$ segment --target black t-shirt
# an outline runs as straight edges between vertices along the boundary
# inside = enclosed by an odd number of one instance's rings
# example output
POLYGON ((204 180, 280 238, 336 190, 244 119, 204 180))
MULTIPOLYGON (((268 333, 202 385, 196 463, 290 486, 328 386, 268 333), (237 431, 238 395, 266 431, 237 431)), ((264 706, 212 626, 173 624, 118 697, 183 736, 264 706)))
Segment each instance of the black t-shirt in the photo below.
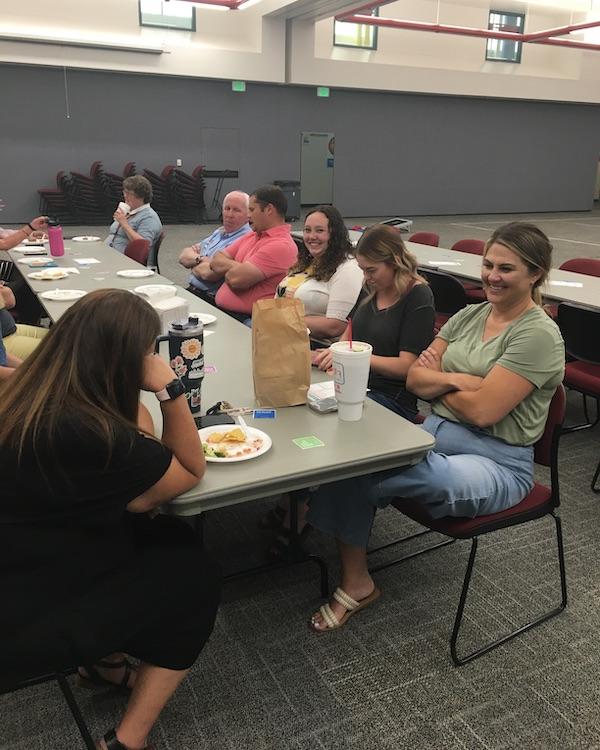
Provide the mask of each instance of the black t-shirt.
MULTIPOLYGON (((432 342, 435 314, 433 296, 429 286, 425 284, 416 284, 396 303, 388 308, 378 310, 374 298, 359 306, 353 318, 353 337, 358 341, 368 342, 373 348, 373 355, 397 357, 402 350, 418 355, 432 342)), ((369 388, 385 394, 411 409, 416 409, 416 397, 405 390, 405 381, 384 376, 371 371, 369 378, 369 388)))
POLYGON ((0 586, 5 613, 0 629, 25 621, 39 610, 84 591, 97 577, 116 568, 135 553, 124 521, 127 504, 155 484, 168 469, 173 454, 167 447, 133 429, 119 427, 116 443, 110 456, 104 439, 87 425, 65 419, 54 442, 58 454, 44 453, 39 461, 30 448, 26 448, 19 463, 14 452, 5 448, 0 451, 0 586))

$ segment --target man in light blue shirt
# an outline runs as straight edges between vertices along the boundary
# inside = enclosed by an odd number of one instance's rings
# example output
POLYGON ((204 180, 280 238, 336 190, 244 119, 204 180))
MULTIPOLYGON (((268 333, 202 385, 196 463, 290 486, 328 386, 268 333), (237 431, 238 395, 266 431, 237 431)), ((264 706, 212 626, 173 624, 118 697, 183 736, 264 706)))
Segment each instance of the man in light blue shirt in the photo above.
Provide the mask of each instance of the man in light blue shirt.
POLYGON ((216 252, 224 249, 252 230, 248 222, 248 208, 249 198, 248 194, 240 191, 233 191, 225 196, 222 209, 223 225, 202 241, 189 247, 184 248, 179 257, 179 263, 191 271, 189 279, 189 290, 209 303, 214 305, 214 296, 223 280, 212 282, 204 281, 200 276, 200 271, 205 264, 210 265, 210 260, 216 252))

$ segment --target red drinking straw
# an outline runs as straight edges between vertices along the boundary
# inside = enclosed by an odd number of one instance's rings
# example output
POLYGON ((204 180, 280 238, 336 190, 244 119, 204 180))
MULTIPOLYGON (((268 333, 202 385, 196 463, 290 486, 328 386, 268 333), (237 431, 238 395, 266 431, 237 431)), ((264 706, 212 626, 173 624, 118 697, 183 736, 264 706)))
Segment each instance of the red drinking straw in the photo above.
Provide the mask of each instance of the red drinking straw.
POLYGON ((348 325, 348 329, 349 345, 349 349, 353 351, 352 330, 352 319, 347 319, 348 325))

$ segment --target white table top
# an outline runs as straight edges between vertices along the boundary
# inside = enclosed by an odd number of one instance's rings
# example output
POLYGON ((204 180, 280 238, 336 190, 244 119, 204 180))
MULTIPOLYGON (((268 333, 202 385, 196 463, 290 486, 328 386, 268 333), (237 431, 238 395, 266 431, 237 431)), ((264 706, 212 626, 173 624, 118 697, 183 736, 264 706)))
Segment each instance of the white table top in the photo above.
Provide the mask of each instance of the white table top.
MULTIPOLYGON (((434 439, 426 432, 367 398, 362 420, 352 423, 339 421, 337 414, 318 414, 305 405, 278 410, 274 420, 257 420, 245 415, 246 422, 266 432, 273 440, 273 447, 261 457, 237 463, 209 464, 204 478, 196 487, 175 499, 168 510, 177 515, 195 515, 203 511, 322 483, 415 463, 434 445, 434 439), (308 436, 319 437, 325 446, 303 450, 292 443, 293 439, 308 436)), ((211 312, 218 321, 205 327, 205 366, 210 365, 217 371, 206 374, 202 386, 202 411, 221 400, 227 400, 235 406, 255 407, 252 373, 250 329, 183 289, 178 289, 178 295, 190 301, 190 311, 211 312)), ((55 259, 58 266, 73 266, 75 258, 95 257, 101 262, 59 281, 45 282, 28 278, 29 265, 15 264, 34 292, 55 288, 91 290, 106 287, 132 289, 144 283, 172 283, 158 274, 144 279, 132 279, 116 276, 117 270, 142 266, 99 242, 79 244, 65 241, 65 257, 55 259)), ((144 393, 142 400, 150 410, 159 433, 162 419, 160 408, 153 394, 144 393)), ((57 320, 72 303, 41 300, 53 321, 57 320)), ((313 368, 313 381, 324 380, 326 376, 313 368)), ((14 261, 24 256, 15 248, 10 254, 14 261)))
MULTIPOLYGON (((600 309, 600 278, 553 268, 545 285, 542 289, 544 300, 548 302, 568 302, 578 306, 596 310, 600 309)), ((468 281, 481 282, 481 256, 460 252, 450 249, 410 242, 405 240, 405 245, 416 256, 419 266, 425 269, 435 269, 468 281)), ((350 240, 355 247, 363 233, 349 229, 350 240)), ((294 231, 293 236, 302 238, 302 232, 294 231)))

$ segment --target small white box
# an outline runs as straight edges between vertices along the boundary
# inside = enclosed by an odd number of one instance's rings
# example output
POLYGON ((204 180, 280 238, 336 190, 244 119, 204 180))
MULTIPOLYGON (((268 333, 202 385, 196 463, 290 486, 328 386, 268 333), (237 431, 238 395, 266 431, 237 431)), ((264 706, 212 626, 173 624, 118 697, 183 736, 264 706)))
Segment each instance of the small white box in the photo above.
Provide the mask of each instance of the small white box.
POLYGON ((163 335, 168 334, 169 325, 174 321, 187 320, 189 313, 189 306, 187 301, 179 297, 175 296, 157 300, 150 300, 150 303, 158 313, 161 320, 161 330, 163 335))

